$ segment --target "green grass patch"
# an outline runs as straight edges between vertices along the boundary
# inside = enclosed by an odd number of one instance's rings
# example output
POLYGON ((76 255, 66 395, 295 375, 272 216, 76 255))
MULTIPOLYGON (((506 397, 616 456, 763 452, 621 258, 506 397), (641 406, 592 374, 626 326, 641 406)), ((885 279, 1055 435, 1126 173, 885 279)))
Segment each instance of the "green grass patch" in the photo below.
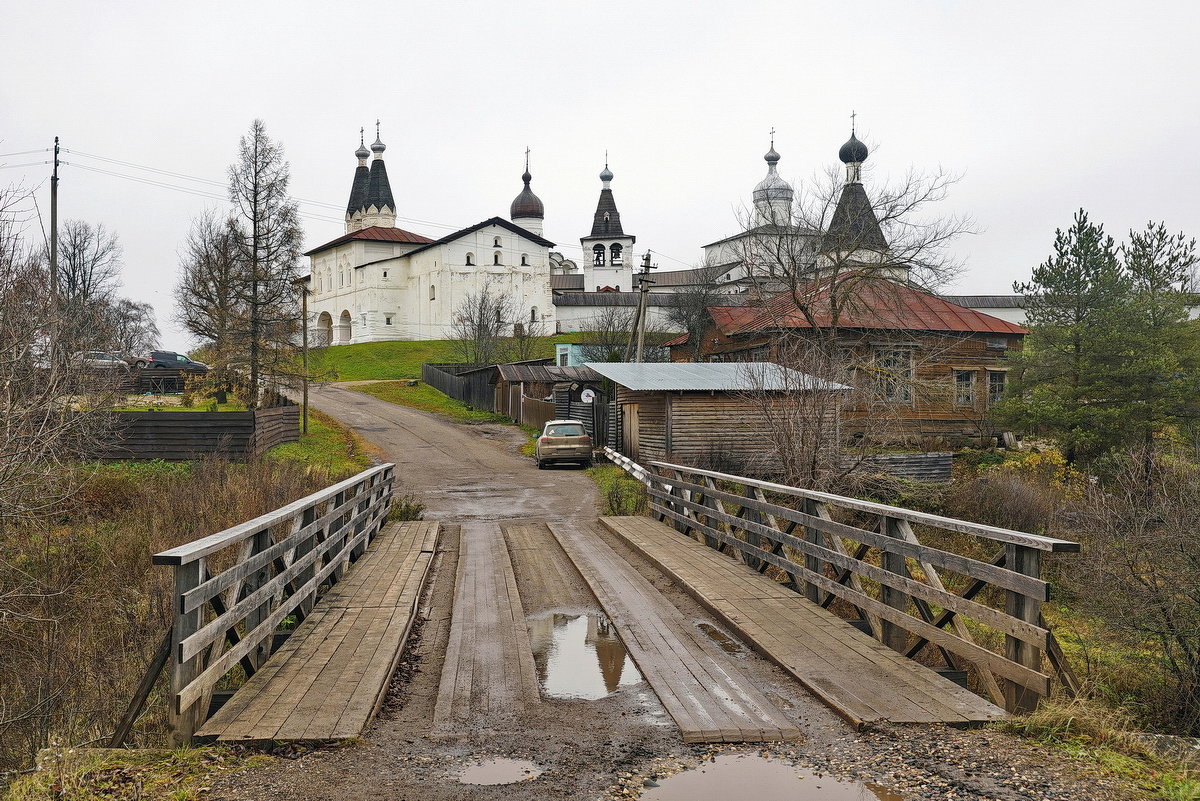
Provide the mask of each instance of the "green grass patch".
MULTIPOLYGON (((309 360, 311 373, 326 380, 341 381, 368 380, 396 380, 421 377, 421 364, 455 362, 454 344, 447 340, 425 341, 391 341, 332 346, 310 351, 309 360)), ((533 358, 554 357, 555 344, 577 341, 579 334, 560 334, 539 339, 533 353, 533 358)))
POLYGON ((422 383, 415 386, 408 386, 402 381, 389 381, 353 387, 353 389, 392 403, 444 415, 455 421, 474 424, 491 422, 502 423, 512 423, 511 418, 503 415, 472 408, 461 402, 447 396, 434 388, 422 383))
POLYGON ((273 758, 262 755, 241 755, 220 746, 169 751, 110 749, 64 750, 60 749, 43 752, 42 770, 16 780, 6 791, 3 801, 106 801, 110 799, 143 799, 147 801, 191 801, 205 798, 213 781, 220 776, 243 768, 264 765, 273 758))
POLYGON ((310 409, 309 432, 297 442, 281 444, 267 451, 266 458, 278 461, 292 462, 327 469, 332 480, 339 480, 365 470, 373 464, 370 446, 350 429, 342 425, 332 418, 314 409, 310 409))
POLYGON ((644 513, 647 507, 646 487, 615 464, 600 464, 587 469, 586 473, 599 487, 604 506, 604 515, 638 515, 644 513))
POLYGON ((1006 719, 993 725, 997 728, 1050 746, 1074 759, 1091 764, 1099 771, 1131 782, 1154 798, 1170 801, 1200 801, 1200 783, 1184 765, 1155 754, 1135 732, 1132 718, 1127 711, 1097 700, 1055 698, 1044 701, 1035 712, 1006 719))

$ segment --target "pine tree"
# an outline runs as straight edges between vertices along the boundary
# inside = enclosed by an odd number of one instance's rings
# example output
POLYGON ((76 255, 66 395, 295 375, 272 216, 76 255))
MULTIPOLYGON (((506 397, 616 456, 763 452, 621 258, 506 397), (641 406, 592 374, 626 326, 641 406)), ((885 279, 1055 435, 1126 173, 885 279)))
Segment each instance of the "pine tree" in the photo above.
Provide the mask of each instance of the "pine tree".
POLYGON ((1091 458, 1116 447, 1152 441, 1156 436, 1172 433, 1195 418, 1194 390, 1200 371, 1200 331, 1186 318, 1190 297, 1185 291, 1195 260, 1195 242, 1167 234, 1163 225, 1149 225, 1144 233, 1131 232, 1127 243, 1119 247, 1081 208, 1069 230, 1056 232, 1053 256, 1033 271, 1031 282, 1014 283, 1014 290, 1026 296, 1027 324, 1031 332, 1013 383, 1014 393, 1006 404, 1010 420, 1024 429, 1053 435, 1070 460, 1091 458))

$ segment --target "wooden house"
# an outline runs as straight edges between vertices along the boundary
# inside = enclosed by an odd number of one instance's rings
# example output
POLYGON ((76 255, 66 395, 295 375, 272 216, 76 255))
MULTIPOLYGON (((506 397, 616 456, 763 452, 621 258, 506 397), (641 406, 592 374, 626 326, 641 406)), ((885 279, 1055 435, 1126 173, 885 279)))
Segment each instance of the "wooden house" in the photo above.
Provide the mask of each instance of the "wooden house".
MULTIPOLYGON (((613 382, 618 419, 620 451, 636 461, 663 459, 759 474, 771 474, 776 452, 772 443, 776 433, 771 423, 772 410, 794 404, 795 393, 842 393, 850 388, 772 364, 704 363, 590 363, 586 365, 613 382)), ((835 402, 819 424, 836 429, 835 402)))
MULTIPOLYGON (((818 285, 781 294, 753 306, 709 308, 712 324, 702 337, 699 359, 710 362, 776 362, 820 373, 812 367, 818 360, 806 358, 818 346, 842 361, 838 370, 830 367, 828 376, 856 385, 855 400, 842 413, 842 432, 848 438, 862 437, 886 444, 955 445, 989 440, 1001 432, 990 411, 1005 393, 1010 353, 1021 351, 1026 330, 1018 325, 953 303, 898 282, 876 279, 824 288, 818 285)), ((673 361, 691 361, 695 350, 687 334, 669 341, 673 361)))

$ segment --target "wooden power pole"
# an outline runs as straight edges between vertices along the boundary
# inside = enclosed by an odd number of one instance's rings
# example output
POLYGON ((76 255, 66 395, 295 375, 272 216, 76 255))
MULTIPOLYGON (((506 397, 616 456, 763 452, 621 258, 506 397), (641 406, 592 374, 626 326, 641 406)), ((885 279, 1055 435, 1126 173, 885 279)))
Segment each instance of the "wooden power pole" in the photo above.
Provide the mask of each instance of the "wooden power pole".
POLYGON ((57 208, 58 188, 58 174, 60 147, 58 136, 54 140, 54 149, 53 168, 51 180, 50 217, 50 272, 51 294, 52 300, 57 303, 59 293, 58 280, 58 262, 57 258, 58 242, 57 208))

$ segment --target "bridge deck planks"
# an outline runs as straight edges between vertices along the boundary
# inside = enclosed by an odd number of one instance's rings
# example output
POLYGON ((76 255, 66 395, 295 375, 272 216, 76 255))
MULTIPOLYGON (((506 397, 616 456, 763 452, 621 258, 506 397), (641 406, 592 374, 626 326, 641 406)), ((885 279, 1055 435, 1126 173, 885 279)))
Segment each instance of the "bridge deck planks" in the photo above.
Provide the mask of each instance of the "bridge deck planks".
POLYGON ((677 532, 674 528, 647 517, 604 517, 601 522, 663 570, 756 650, 786 670, 837 712, 856 725, 871 721, 968 725, 1005 717, 1003 710, 889 648, 796 593, 723 554, 677 532))
POLYGON ((466 734, 480 727, 519 720, 525 711, 541 702, 526 621, 510 557, 499 525, 493 522, 467 522, 462 524, 454 601, 447 648, 434 713, 433 735, 445 738, 466 734))
POLYGON ((358 736, 376 713, 412 624, 439 534, 438 524, 432 520, 387 524, 368 549, 267 662, 197 733, 198 737, 229 741, 322 741, 358 736))
POLYGON ((678 726, 685 742, 762 742, 799 739, 802 733, 743 675, 732 659, 722 652, 642 575, 597 536, 564 523, 549 526, 616 626, 636 664, 678 726))

